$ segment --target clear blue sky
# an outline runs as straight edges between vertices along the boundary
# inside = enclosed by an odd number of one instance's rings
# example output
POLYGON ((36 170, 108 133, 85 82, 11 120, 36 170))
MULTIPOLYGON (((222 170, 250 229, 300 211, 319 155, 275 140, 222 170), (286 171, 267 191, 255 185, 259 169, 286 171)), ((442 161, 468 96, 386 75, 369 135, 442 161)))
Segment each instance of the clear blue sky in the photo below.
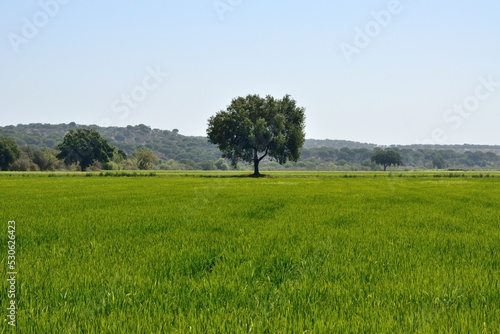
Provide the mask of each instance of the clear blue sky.
POLYGON ((111 125, 119 126, 144 124, 161 129, 178 128, 185 135, 205 135, 207 119, 217 111, 226 107, 234 97, 254 93, 279 97, 289 93, 307 110, 306 138, 352 140, 382 144, 410 144, 424 141, 447 144, 500 144, 500 1, 443 0, 359 1, 340 0, 290 1, 239 0, 155 1, 108 0, 104 1, 51 0, 31 1, 0 1, 0 125, 35 123, 69 123, 111 125))

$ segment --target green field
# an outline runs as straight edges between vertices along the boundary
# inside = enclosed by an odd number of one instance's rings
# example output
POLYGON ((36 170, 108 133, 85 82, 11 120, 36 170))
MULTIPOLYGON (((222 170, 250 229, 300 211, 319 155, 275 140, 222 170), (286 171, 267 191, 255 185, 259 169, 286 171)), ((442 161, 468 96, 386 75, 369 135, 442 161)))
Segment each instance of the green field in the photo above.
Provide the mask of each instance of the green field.
MULTIPOLYGON (((7 222, 16 220, 17 333, 248 333, 500 333, 500 173, 450 173, 380 173, 303 173, 272 174, 269 178, 255 179, 223 176, 236 174, 162 173, 133 177, 100 177, 99 173, 63 174, 0 174, 1 265, 7 277, 7 222)), ((0 288, 2 319, 7 313, 9 283, 3 278, 0 288)), ((12 332, 5 320, 0 329, 1 333, 12 332)))

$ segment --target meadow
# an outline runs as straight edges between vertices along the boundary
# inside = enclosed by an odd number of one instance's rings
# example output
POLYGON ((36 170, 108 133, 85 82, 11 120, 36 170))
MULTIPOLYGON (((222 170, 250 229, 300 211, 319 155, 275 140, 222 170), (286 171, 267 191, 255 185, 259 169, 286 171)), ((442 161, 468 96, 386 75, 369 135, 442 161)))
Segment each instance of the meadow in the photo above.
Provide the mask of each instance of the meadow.
MULTIPOLYGON (((258 179, 240 178, 234 173, 123 173, 117 177, 104 173, 0 173, 1 267, 7 276, 7 221, 16 220, 17 326, 12 329, 5 320, 0 327, 2 333, 198 333, 500 333, 500 173, 438 173, 434 172, 356 173, 270 173, 270 177, 258 179)), ((8 283, 4 278, 0 286, 2 319, 8 306, 8 283)))

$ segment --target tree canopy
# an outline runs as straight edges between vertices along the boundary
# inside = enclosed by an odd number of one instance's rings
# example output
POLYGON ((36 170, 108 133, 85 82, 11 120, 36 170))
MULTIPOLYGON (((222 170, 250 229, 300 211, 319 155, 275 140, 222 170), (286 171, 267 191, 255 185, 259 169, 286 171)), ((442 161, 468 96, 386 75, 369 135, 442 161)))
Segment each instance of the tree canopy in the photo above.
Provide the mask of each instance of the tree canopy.
POLYGON ((90 166, 96 161, 103 163, 107 163, 113 156, 116 149, 112 146, 94 130, 77 128, 76 131, 72 129, 66 134, 62 142, 56 147, 61 151, 55 156, 59 159, 63 159, 66 165, 70 165, 77 162, 83 172, 86 168, 90 166))
POLYGON ((142 170, 149 170, 153 168, 155 162, 158 158, 157 157, 154 153, 153 151, 146 147, 143 147, 133 152, 132 156, 136 159, 137 163, 137 167, 142 170))
POLYGON ((19 158, 21 153, 18 146, 16 142, 10 138, 6 137, 0 137, 0 170, 8 170, 11 164, 19 158))
POLYGON ((281 164, 285 164, 288 160, 297 161, 300 157, 300 150, 305 140, 305 109, 297 106, 295 101, 288 94, 280 100, 268 95, 264 99, 257 95, 248 95, 244 97, 238 97, 233 100, 226 110, 222 110, 208 120, 207 136, 210 142, 218 146, 224 157, 230 160, 233 167, 237 166, 239 160, 254 164, 254 176, 262 176, 259 172, 259 163, 267 156, 281 164))
POLYGON ((400 153, 393 149, 389 149, 381 150, 379 149, 374 151, 374 153, 371 158, 371 161, 379 165, 382 165, 385 172, 387 167, 394 165, 395 166, 403 165, 402 159, 400 153))

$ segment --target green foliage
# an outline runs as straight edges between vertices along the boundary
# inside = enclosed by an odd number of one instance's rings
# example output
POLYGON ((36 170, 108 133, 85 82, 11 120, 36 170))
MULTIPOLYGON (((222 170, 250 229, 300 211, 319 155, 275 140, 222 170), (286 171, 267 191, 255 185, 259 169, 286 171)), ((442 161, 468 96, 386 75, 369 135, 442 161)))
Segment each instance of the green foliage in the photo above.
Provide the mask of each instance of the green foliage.
POLYGON ((230 159, 232 166, 236 167, 239 160, 254 164, 254 176, 260 175, 258 168, 260 162, 267 156, 275 160, 280 164, 285 164, 288 160, 297 161, 300 156, 300 152, 305 140, 305 121, 304 108, 297 107, 295 101, 287 94, 283 99, 278 100, 270 96, 263 98, 257 95, 248 95, 248 96, 235 98, 225 111, 220 111, 209 119, 207 133, 210 142, 217 145, 222 152, 224 158, 230 159))
POLYGON ((196 164, 197 163, 193 160, 189 159, 182 158, 184 159, 180 159, 179 162, 181 164, 188 167, 188 169, 194 169, 196 164))
MULTIPOLYGON (((137 169, 135 161, 128 160, 126 155, 130 155, 136 150, 146 146, 152 150, 158 158, 158 169, 192 169, 204 161, 217 161, 220 157, 220 152, 216 145, 207 142, 206 137, 190 137, 184 136, 175 131, 152 129, 144 125, 102 128, 94 125, 59 124, 55 125, 35 123, 35 124, 0 127, 0 136, 6 136, 14 140, 20 147, 29 146, 39 149, 55 148, 57 143, 62 142, 65 134, 71 129, 80 128, 95 130, 112 145, 117 147, 123 154, 117 152, 112 159, 115 164, 102 163, 102 168, 137 169), (190 164, 180 163, 180 159, 194 162, 190 164)), ((374 170, 376 165, 370 161, 374 149, 377 145, 343 140, 324 140, 306 139, 302 148, 300 161, 282 165, 264 158, 259 165, 264 170, 374 170)), ((454 169, 500 169, 500 146, 478 145, 407 145, 392 147, 399 150, 406 169, 427 169, 436 168, 434 159, 439 156, 445 161, 445 168, 454 169)), ((12 167, 18 170, 20 165, 43 169, 22 155, 12 167)), ((57 160, 55 166, 47 169, 65 169, 57 160)), ((246 164, 237 168, 249 169, 246 164)), ((73 165, 67 168, 77 168, 73 165)))
POLYGON ((213 161, 206 161, 199 163, 194 167, 199 170, 205 170, 203 171, 213 170, 215 169, 215 165, 213 161))
POLYGON ((227 170, 229 169, 227 164, 226 163, 225 159, 221 158, 217 160, 214 165, 215 165, 216 169, 221 170, 227 170))
POLYGON ((127 159, 127 153, 120 149, 118 149, 115 155, 116 161, 119 162, 123 161, 127 159))
POLYGON ((146 147, 143 147, 133 152, 132 156, 136 159, 137 167, 141 170, 148 170, 153 169, 154 165, 157 160, 156 156, 152 150, 146 147))
POLYGON ((443 156, 437 155, 432 161, 433 167, 438 169, 442 169, 446 167, 446 161, 441 157, 443 156))
POLYGON ((6 137, 0 137, 0 170, 8 170, 12 163, 19 158, 20 154, 19 148, 15 141, 10 138, 6 137))
MULTIPOLYGON (((424 177, 403 173, 404 178, 379 172, 365 173, 284 173, 279 177, 261 179, 182 177, 175 173, 144 177, 114 177, 122 173, 105 172, 102 177, 84 177, 85 173, 74 173, 75 177, 48 177, 1 174, 0 221, 16 220, 19 261, 17 331, 24 333, 187 333, 295 333, 496 333, 500 327, 500 314, 498 288, 500 284, 498 210, 500 199, 500 178, 471 178, 469 174, 455 173, 458 177, 432 177, 439 172, 433 172, 424 177)), ((8 281, 0 282, 0 307, 7 309, 8 281)), ((3 234, 0 252, 7 255, 7 239, 3 234)), ((3 255, 0 264, 5 269, 7 258, 3 255)))
POLYGON ((21 153, 18 159, 11 165, 11 170, 20 171, 52 171, 60 167, 60 162, 55 156, 55 151, 50 149, 44 148, 41 149, 35 146, 30 145, 21 147, 20 151, 21 153))
POLYGON ((387 149, 383 150, 377 149, 379 150, 375 150, 371 158, 371 161, 379 165, 382 165, 385 171, 387 167, 392 166, 398 166, 403 165, 402 159, 400 153, 393 149, 387 149))
POLYGON ((66 165, 78 164, 81 170, 84 171, 90 166, 96 162, 102 163, 106 163, 110 161, 114 154, 116 149, 112 146, 95 130, 83 129, 79 128, 75 130, 71 129, 65 136, 62 143, 60 143, 57 147, 60 151, 56 157, 63 160, 66 165))

